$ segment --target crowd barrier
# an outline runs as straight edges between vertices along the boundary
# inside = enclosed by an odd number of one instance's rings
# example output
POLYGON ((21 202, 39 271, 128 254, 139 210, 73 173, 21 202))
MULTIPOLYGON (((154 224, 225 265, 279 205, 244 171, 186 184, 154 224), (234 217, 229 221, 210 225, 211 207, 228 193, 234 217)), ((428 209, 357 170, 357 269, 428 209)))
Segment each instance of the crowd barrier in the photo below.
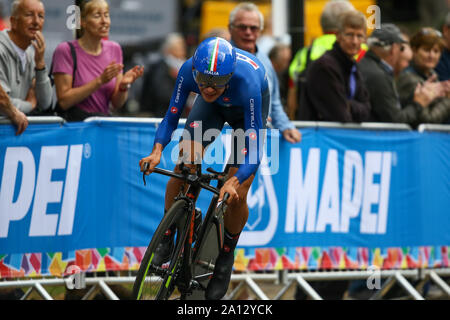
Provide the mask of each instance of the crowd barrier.
MULTIPOLYGON (((354 124, 295 122, 302 133, 302 143, 290 144, 281 139, 277 131, 268 131, 266 153, 248 196, 250 215, 236 251, 235 270, 359 270, 374 266, 385 270, 393 269, 449 267, 450 223, 450 143, 449 126, 425 126, 414 132, 408 125, 367 123, 354 124)), ((9 123, 0 126, 0 277, 61 276, 73 264, 87 272, 114 270, 136 270, 148 243, 162 216, 166 177, 155 175, 150 176, 145 187, 138 166, 139 159, 150 152, 159 120, 144 118, 93 118, 81 123, 65 123, 61 118, 47 119, 30 119, 30 125, 22 135, 15 137, 15 129, 9 123)), ((227 154, 228 131, 224 128, 223 138, 217 139, 204 161, 219 171, 227 154)), ((176 136, 164 151, 160 167, 172 169, 177 153, 176 136)), ((205 212, 211 196, 204 190, 197 205, 205 212)))

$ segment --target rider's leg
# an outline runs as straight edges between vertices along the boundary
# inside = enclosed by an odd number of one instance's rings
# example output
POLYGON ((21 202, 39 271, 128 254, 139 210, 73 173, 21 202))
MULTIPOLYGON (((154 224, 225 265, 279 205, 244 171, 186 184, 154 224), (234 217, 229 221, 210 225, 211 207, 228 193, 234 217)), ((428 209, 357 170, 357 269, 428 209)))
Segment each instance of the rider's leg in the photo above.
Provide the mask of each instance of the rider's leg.
MULTIPOLYGON (((228 206, 226 213, 224 216, 224 224, 225 228, 229 233, 234 234, 239 234, 243 229, 248 219, 249 212, 247 204, 247 195, 254 178, 254 174, 246 180, 239 186, 238 190, 236 190, 239 196, 239 200, 235 201, 228 206)), ((233 177, 239 168, 231 167, 229 171, 229 177, 233 177)))
MULTIPOLYGON (((222 298, 226 293, 230 281, 234 260, 234 252, 241 232, 246 224, 248 218, 247 193, 255 176, 252 175, 251 177, 241 184, 237 191, 239 196, 239 200, 234 202, 228 206, 227 210, 224 216, 224 224, 225 228, 224 245, 216 261, 213 277, 209 283, 205 295, 206 299, 211 300, 217 300, 222 298)), ((233 176, 236 172, 238 168, 231 168, 228 176, 233 176)))

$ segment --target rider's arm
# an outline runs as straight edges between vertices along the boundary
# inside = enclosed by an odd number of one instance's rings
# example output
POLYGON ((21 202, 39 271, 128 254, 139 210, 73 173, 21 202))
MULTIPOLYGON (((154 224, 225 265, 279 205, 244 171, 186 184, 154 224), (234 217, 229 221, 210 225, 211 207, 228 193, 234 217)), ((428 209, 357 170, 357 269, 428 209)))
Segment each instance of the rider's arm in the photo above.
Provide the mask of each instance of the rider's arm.
POLYGON ((153 147, 152 152, 153 153, 161 155, 164 148, 160 143, 155 143, 153 147))
POLYGON ((264 133, 265 135, 262 116, 262 97, 260 93, 256 95, 252 95, 247 98, 247 102, 245 106, 245 119, 244 117, 245 125, 245 150, 240 150, 236 151, 246 155, 245 156, 244 163, 240 165, 238 170, 235 175, 240 184, 242 183, 257 171, 262 157, 264 133))

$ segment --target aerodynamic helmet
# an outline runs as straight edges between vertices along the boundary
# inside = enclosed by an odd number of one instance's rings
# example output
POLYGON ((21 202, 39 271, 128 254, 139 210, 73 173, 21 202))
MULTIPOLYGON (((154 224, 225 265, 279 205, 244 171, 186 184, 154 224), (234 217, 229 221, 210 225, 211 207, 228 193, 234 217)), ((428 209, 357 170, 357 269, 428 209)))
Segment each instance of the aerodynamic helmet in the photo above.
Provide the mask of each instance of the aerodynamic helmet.
POLYGON ((223 87, 228 83, 232 76, 236 65, 236 51, 232 45, 223 38, 214 37, 203 40, 197 48, 193 57, 193 75, 196 82, 200 87, 223 87))

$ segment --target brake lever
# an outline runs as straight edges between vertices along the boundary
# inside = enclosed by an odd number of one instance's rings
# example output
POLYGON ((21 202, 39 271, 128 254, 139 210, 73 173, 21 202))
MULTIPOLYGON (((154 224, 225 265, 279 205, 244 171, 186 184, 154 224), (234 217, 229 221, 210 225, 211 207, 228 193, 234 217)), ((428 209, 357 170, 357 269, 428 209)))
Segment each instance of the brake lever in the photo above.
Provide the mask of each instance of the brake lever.
POLYGON ((146 186, 145 172, 148 170, 149 164, 150 163, 146 162, 144 163, 143 172, 143 178, 144 186, 146 186))
POLYGON ((223 204, 227 205, 226 204, 226 203, 230 195, 228 192, 225 192, 224 196, 222 200, 223 201, 218 202, 216 206, 216 208, 217 208, 223 204))

